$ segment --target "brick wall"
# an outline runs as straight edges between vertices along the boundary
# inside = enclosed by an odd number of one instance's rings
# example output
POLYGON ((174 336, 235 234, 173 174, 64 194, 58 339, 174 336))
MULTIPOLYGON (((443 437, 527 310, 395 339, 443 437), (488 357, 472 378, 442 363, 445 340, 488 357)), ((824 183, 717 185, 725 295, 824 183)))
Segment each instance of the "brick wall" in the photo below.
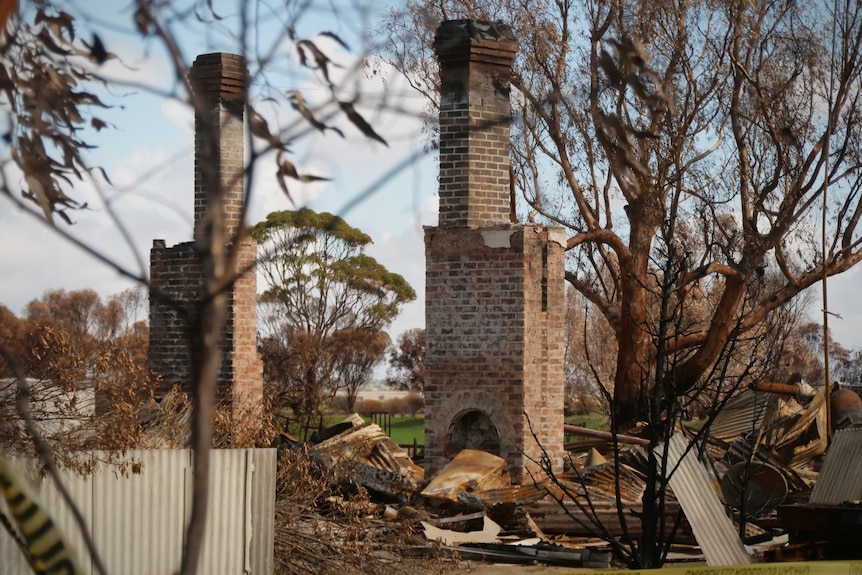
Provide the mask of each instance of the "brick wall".
POLYGON ((440 226, 425 228, 426 279, 426 468, 433 473, 465 447, 495 450, 507 460, 514 481, 528 480, 524 472, 536 472, 543 447, 558 468, 563 456, 563 378, 564 258, 565 234, 563 229, 509 224, 509 120, 508 83, 516 44, 507 26, 472 21, 455 21, 442 23, 434 41, 441 67, 440 226))
MULTIPOLYGON (((201 230, 211 228, 223 230, 226 243, 221 265, 234 264, 227 272, 241 274, 228 291, 228 310, 222 341, 222 364, 217 381, 220 396, 231 399, 235 414, 260 416, 262 392, 262 363, 256 348, 256 275, 252 266, 257 256, 257 245, 252 239, 239 237, 244 197, 244 148, 243 113, 248 74, 242 57, 229 54, 208 54, 197 57, 190 73, 199 112, 195 119, 195 177, 194 212, 196 237, 202 237, 201 230)), ((188 346, 188 326, 184 314, 176 307, 151 294, 150 311, 151 331, 149 365, 169 385, 178 384, 187 389, 191 382, 190 356, 188 346)), ((151 283, 181 305, 193 306, 205 292, 205 273, 194 241, 167 247, 163 240, 155 240, 151 254, 151 283)))
POLYGON ((165 388, 177 384, 188 389, 191 379, 191 371, 188 346, 188 324, 180 308, 190 305, 199 299, 203 280, 202 267, 192 241, 167 248, 164 240, 156 239, 150 253, 150 280, 152 285, 177 302, 177 306, 167 304, 151 292, 149 317, 150 331, 148 359, 150 368, 163 378, 165 388))
POLYGON ((530 426, 555 462, 561 462, 563 439, 563 319, 564 315, 563 248, 565 237, 560 229, 518 225, 492 228, 426 228, 426 460, 431 471, 438 469, 463 447, 477 447, 484 439, 477 436, 475 446, 450 441, 452 423, 473 410, 486 414, 499 433, 500 455, 508 460, 513 477, 520 481, 523 468, 537 470, 530 460, 539 460, 540 448, 532 436, 530 426))

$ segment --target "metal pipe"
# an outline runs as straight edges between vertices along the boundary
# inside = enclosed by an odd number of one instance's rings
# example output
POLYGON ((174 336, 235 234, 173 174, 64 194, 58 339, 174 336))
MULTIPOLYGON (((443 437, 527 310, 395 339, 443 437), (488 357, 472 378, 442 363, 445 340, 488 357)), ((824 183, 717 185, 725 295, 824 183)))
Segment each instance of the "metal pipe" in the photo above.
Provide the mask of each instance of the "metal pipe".
MULTIPOLYGON (((563 428, 566 433, 606 440, 610 442, 614 442, 614 434, 609 432, 601 431, 579 426, 564 424, 563 428)), ((619 443, 646 446, 650 445, 649 440, 638 437, 616 434, 616 439, 619 443)))

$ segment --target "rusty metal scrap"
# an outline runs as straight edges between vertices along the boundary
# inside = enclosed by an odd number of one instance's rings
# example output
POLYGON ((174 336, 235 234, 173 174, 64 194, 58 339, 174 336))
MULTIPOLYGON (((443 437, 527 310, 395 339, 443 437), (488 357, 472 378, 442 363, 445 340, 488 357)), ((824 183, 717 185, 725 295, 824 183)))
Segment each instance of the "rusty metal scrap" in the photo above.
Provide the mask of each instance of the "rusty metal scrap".
POLYGON ((799 466, 811 459, 807 454, 803 454, 806 449, 819 455, 826 452, 826 406, 827 388, 818 389, 813 399, 806 406, 802 406, 793 400, 786 401, 779 420, 769 427, 771 443, 778 450, 795 445, 793 459, 789 464, 793 467, 799 466), (816 424, 816 438, 804 445, 796 445, 807 431, 811 428, 812 424, 816 424), (811 449, 812 444, 817 447, 811 449))
POLYGON ((413 462, 405 450, 399 446, 376 424, 364 422, 359 416, 352 416, 340 424, 339 432, 313 446, 312 451, 316 459, 329 469, 344 469, 354 482, 373 491, 392 497, 411 497, 417 490, 424 477, 424 470, 413 462), (351 423, 345 427, 343 423, 351 423))
POLYGON ((834 429, 843 429, 853 427, 862 426, 862 400, 854 391, 844 388, 839 388, 833 392, 831 397, 833 425, 834 429))
POLYGON ((805 406, 791 396, 747 390, 730 400, 709 426, 711 447, 722 446, 727 450, 729 442, 736 440, 736 451, 742 450, 751 453, 771 452, 781 454, 781 464, 797 469, 806 465, 815 457, 824 453, 827 445, 826 420, 826 387, 817 389, 812 399, 805 406), (746 444, 744 447, 737 445, 741 436, 746 444))
POLYGON ((615 436, 617 442, 623 444, 629 444, 647 446, 650 444, 649 440, 643 438, 621 434, 614 434, 610 432, 602 431, 580 426, 564 424, 563 427, 565 433, 598 439, 613 443, 615 436))
MULTIPOLYGON (((599 537, 602 533, 598 525, 612 536, 618 538, 623 536, 624 531, 636 541, 642 534, 642 526, 640 516, 642 512, 642 504, 624 504, 625 531, 620 522, 620 515, 615 502, 609 501, 594 501, 590 507, 584 502, 565 502, 561 505, 558 501, 542 500, 527 504, 525 507, 530 516, 546 535, 565 535, 573 537, 599 537)), ((682 544, 693 544, 697 542, 684 515, 672 541, 682 544)), ((667 501, 665 505, 665 515, 670 518, 675 518, 680 511, 679 503, 667 501)), ((670 537, 674 522, 670 520, 665 523, 665 537, 670 537)))
POLYGON ((430 482, 420 494, 424 497, 431 500, 470 504, 472 494, 510 488, 511 484, 510 478, 505 469, 507 464, 505 459, 483 451, 466 449, 458 453, 430 482))
POLYGON ((767 410, 767 405, 775 396, 750 390, 745 390, 728 401, 710 423, 709 432, 711 439, 729 442, 740 436, 756 431, 760 428, 767 410))

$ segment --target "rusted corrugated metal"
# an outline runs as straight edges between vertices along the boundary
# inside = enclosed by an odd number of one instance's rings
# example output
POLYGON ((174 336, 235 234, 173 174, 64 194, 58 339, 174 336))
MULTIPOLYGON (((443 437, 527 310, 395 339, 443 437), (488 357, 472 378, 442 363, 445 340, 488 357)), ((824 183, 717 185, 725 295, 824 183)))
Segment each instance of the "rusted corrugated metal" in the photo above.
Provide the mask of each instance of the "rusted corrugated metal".
POLYGON ((669 483, 682 507, 709 566, 746 564, 751 562, 751 558, 746 551, 731 520, 727 516, 723 505, 716 494, 708 475, 697 457, 694 449, 687 451, 690 443, 679 432, 671 437, 668 443, 668 468, 671 473, 669 483))
MULTIPOLYGON (((825 452, 826 444, 826 388, 821 387, 817 390, 813 399, 805 406, 794 404, 786 406, 782 411, 780 419, 770 426, 771 439, 770 444, 774 445, 777 449, 796 444, 801 436, 807 432, 812 424, 816 424, 818 435, 821 440, 821 448, 819 453, 825 452)), ((801 462, 794 461, 791 465, 798 466, 801 462)))
MULTIPOLYGON (((128 451, 123 459, 140 465, 140 473, 123 475, 104 465, 85 479, 64 474, 66 484, 84 517, 108 572, 135 575, 170 573, 178 571, 182 552, 186 521, 191 508, 191 451, 187 450, 128 451)), ((213 450, 212 455, 208 525, 201 557, 200 572, 226 574, 271 574, 273 570, 273 516, 275 485, 275 449, 258 450, 213 450)), ((33 483, 55 520, 76 548, 85 573, 92 573, 92 566, 76 526, 53 484, 46 478, 33 483)), ((22 556, 4 530, 0 530, 0 555, 4 575, 23 575, 31 573, 22 556)), ((15 466, 24 469, 32 468, 33 463, 16 459, 15 466)))
POLYGON ((509 475, 505 472, 506 460, 496 455, 484 451, 469 449, 464 449, 455 456, 430 482, 421 493, 422 496, 433 500, 457 502, 462 501, 464 495, 475 496, 482 500, 481 494, 487 490, 508 489, 510 485, 509 475))
POLYGON ((862 429, 848 429, 836 432, 825 458, 820 474, 810 497, 810 503, 817 504, 840 503, 849 501, 856 502, 862 500, 862 429))
MULTIPOLYGON (((578 503, 571 501, 562 502, 543 500, 525 504, 525 510, 545 535, 565 535, 571 537, 602 537, 602 528, 613 537, 622 538, 625 532, 636 541, 642 534, 642 522, 639 516, 643 509, 642 504, 624 503, 623 508, 625 530, 622 527, 616 503, 612 501, 600 501, 592 500, 590 504, 583 500, 578 503)), ((673 542, 680 544, 692 544, 696 543, 689 524, 684 517, 674 534, 673 542)), ((665 505, 665 514, 668 519, 665 524, 665 532, 663 537, 669 538, 673 529, 675 517, 680 510, 680 503, 668 501, 665 505)))
POLYGON ((730 399, 715 417, 710 426, 709 431, 710 437, 728 442, 732 441, 738 437, 759 429, 763 420, 769 400, 769 394, 756 392, 752 390, 746 390, 730 399))
POLYGON ((316 459, 329 469, 342 468, 351 474, 355 482, 371 490, 395 497, 409 497, 417 490, 424 476, 424 470, 412 461, 405 450, 399 446, 376 424, 364 422, 359 416, 354 414, 336 426, 332 426, 339 431, 314 445, 312 449, 316 459))

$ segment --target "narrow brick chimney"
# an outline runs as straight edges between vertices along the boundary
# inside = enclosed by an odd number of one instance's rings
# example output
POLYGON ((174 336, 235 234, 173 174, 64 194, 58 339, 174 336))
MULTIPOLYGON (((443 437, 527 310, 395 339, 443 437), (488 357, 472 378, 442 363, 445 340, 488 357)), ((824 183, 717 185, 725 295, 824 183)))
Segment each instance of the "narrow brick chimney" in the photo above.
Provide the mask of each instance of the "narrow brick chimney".
POLYGON ((249 78, 244 58, 238 55, 222 53, 198 55, 189 73, 189 78, 199 103, 206 107, 203 114, 197 113, 195 119, 195 184, 194 213, 196 230, 212 203, 212 194, 223 193, 222 203, 227 237, 234 238, 239 227, 244 198, 244 168, 243 123, 245 96, 249 78))
POLYGON ((475 227, 503 224, 510 221, 509 181, 510 177, 510 116, 509 89, 512 65, 517 51, 517 44, 508 25, 465 20, 443 22, 438 29, 434 43, 440 67, 441 88, 439 121, 440 129, 439 225, 475 227))
POLYGON ((425 228, 426 300, 425 466, 431 474, 464 449, 480 449, 504 457, 513 480, 520 483, 541 470, 538 463, 546 452, 558 470, 563 456, 563 389, 564 248, 566 237, 563 229, 510 223, 509 188, 509 82, 517 45, 508 26, 467 20, 445 22, 439 27, 434 45, 440 64, 441 88, 440 129, 439 226, 425 228))
MULTIPOLYGON (((195 231, 213 223, 211 209, 218 209, 223 220, 228 256, 235 255, 232 271, 240 275, 228 291, 228 311, 222 341, 222 364, 216 379, 220 399, 230 401, 235 421, 243 421, 249 427, 248 418, 260 420, 262 405, 262 363, 256 347, 256 275, 253 267, 257 256, 257 245, 252 239, 241 235, 244 197, 244 138, 243 123, 245 96, 249 78, 244 58, 233 54, 216 53, 197 56, 189 75, 197 105, 195 121, 195 175, 194 208, 195 231)), ((189 327, 176 307, 150 295, 150 335, 149 366, 168 385, 178 385, 187 390, 192 383, 188 342, 189 327)), ((163 240, 154 240, 151 256, 151 284, 176 301, 192 305, 202 297, 205 275, 195 243, 191 241, 168 247, 163 240)))

